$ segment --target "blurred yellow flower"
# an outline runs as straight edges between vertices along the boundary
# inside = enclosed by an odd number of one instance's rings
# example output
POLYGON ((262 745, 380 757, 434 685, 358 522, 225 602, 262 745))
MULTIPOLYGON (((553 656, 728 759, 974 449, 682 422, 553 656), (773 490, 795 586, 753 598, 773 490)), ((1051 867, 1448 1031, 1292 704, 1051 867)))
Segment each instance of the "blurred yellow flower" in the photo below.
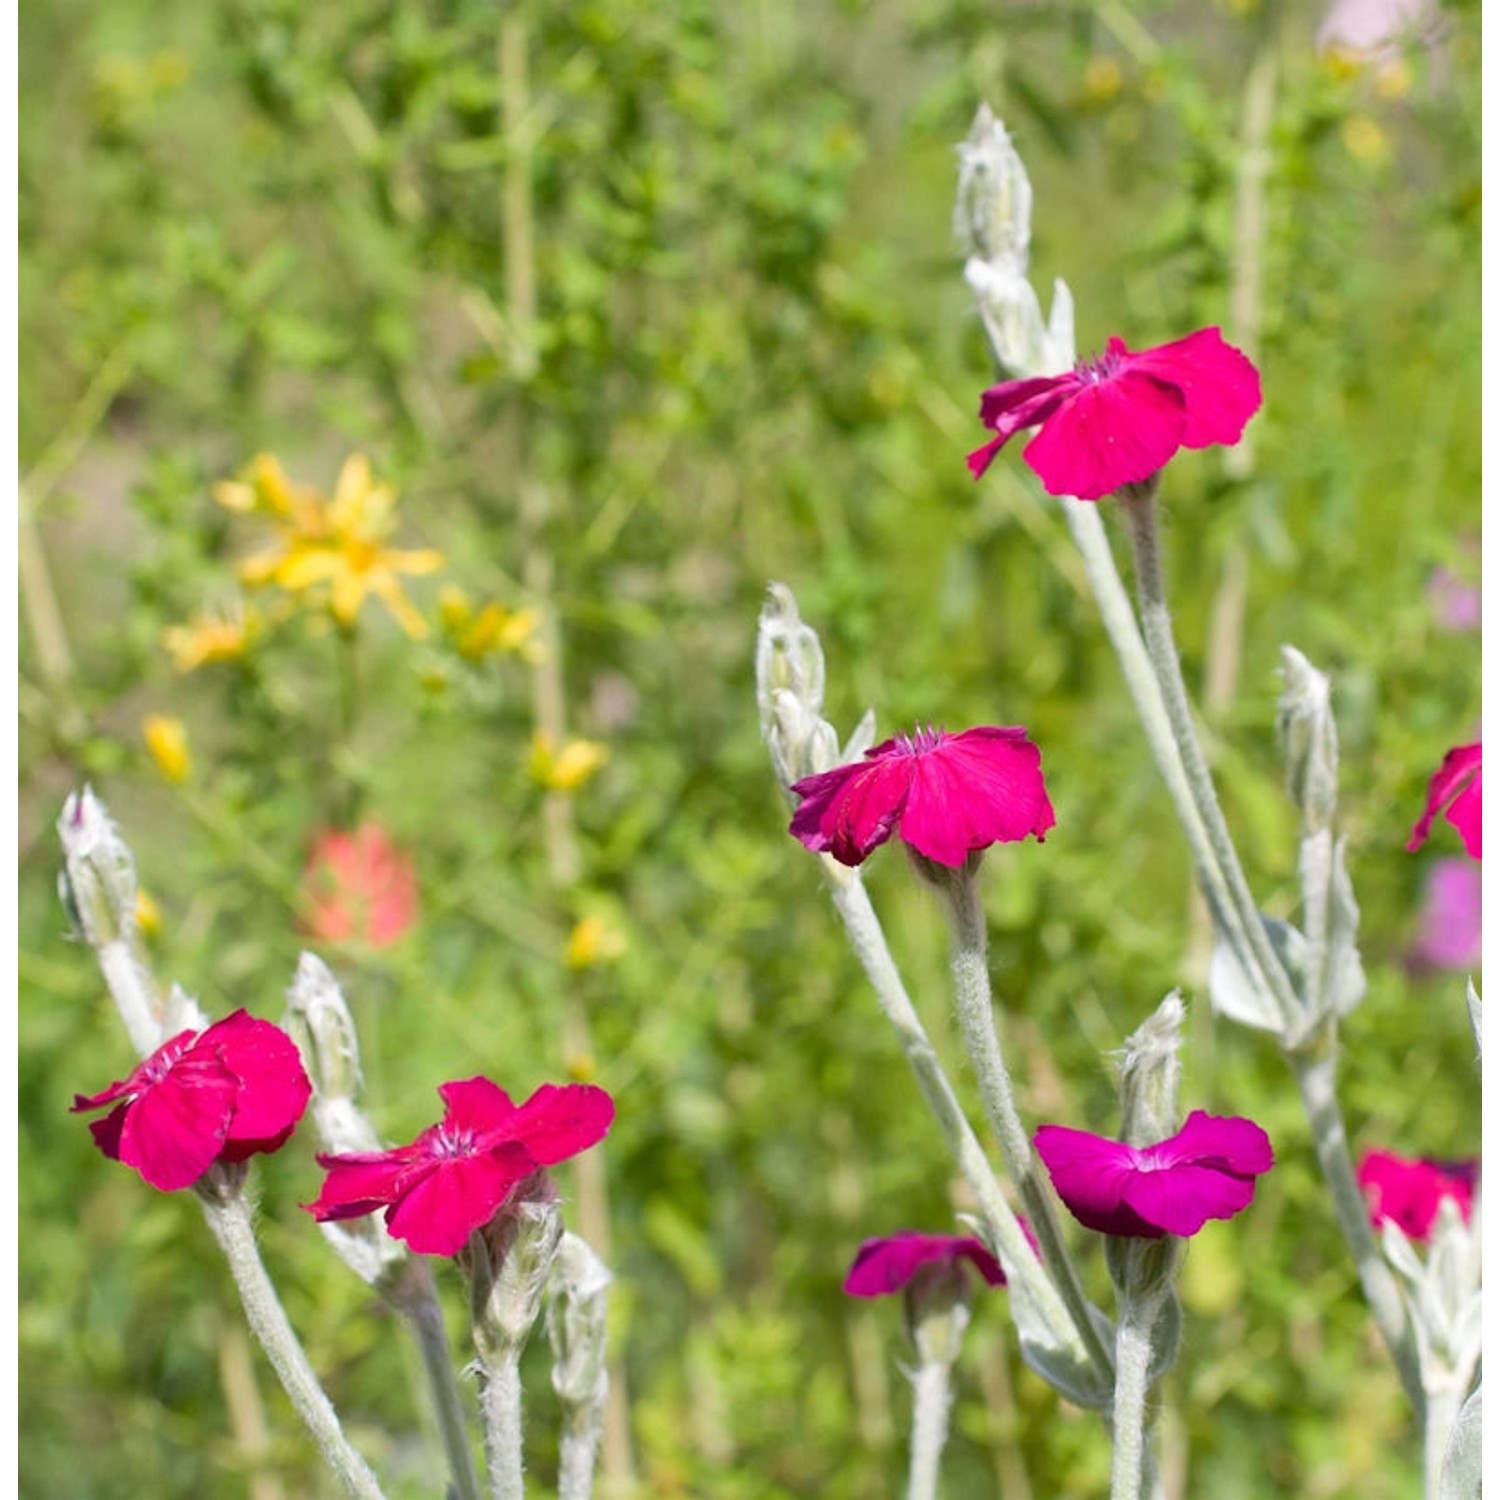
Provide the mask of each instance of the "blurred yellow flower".
POLYGON ((147 750, 158 769, 170 783, 179 784, 186 780, 191 770, 186 727, 179 718, 152 714, 142 720, 142 734, 147 750))
POLYGON ((1391 158, 1391 147, 1386 133, 1374 119, 1366 115, 1352 115, 1342 125, 1340 133, 1345 148, 1354 159, 1368 166, 1382 165, 1391 158))
POLYGON ((294 594, 315 592, 316 603, 325 605, 341 627, 352 626, 368 597, 380 598, 409 636, 422 639, 428 632, 427 624, 406 596, 398 575, 420 576, 438 571, 445 564, 442 555, 433 549, 397 550, 382 545, 394 526, 395 492, 391 486, 375 482, 366 456, 355 453, 344 462, 331 499, 325 502, 315 491, 290 484, 276 459, 263 455, 253 463, 248 482, 220 484, 214 498, 233 511, 268 514, 278 523, 275 543, 243 561, 239 574, 249 585, 276 586, 294 594))
POLYGON ((599 1072, 597 1060, 591 1054, 574 1054, 565 1060, 565 1071, 571 1081, 581 1083, 592 1083, 597 1079, 599 1072))
POLYGON ((533 736, 529 768, 532 778, 549 790, 567 792, 577 791, 608 759, 608 747, 598 742, 576 739, 568 741, 559 752, 554 752, 550 737, 539 731, 533 736))
POLYGON ((163 633, 162 644, 171 656, 175 670, 182 673, 190 672, 203 665, 241 659, 247 654, 260 629, 261 623, 258 614, 238 609, 220 614, 200 613, 185 624, 170 627, 163 633))
POLYGON ((440 592, 438 608, 440 621, 460 654, 475 662, 487 655, 513 653, 532 663, 540 659, 540 651, 534 638, 540 622, 540 612, 533 608, 509 610, 497 602, 490 602, 477 611, 465 592, 456 585, 448 585, 440 592))
POLYGON ((143 888, 138 888, 137 892, 135 912, 136 921, 141 931, 148 936, 155 936, 161 931, 162 919, 160 908, 152 896, 143 888))
POLYGON ((1089 59, 1083 70, 1082 89, 1085 102, 1095 105, 1108 104, 1120 94, 1123 83, 1123 74, 1119 62, 1113 57, 1103 54, 1096 54, 1089 59))
POLYGON ((570 969, 581 970, 611 962, 623 955, 629 945, 624 934, 611 927, 599 915, 584 916, 575 926, 566 944, 565 961, 570 969))

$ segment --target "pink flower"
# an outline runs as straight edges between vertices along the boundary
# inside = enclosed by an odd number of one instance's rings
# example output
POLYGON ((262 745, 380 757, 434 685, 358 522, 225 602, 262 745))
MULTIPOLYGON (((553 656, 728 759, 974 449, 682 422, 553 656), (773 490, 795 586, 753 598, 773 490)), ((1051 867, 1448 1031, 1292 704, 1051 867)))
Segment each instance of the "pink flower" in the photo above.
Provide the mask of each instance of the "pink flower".
POLYGON ((1069 374, 1006 381, 983 392, 979 418, 997 437, 968 456, 969 467, 977 479, 1011 438, 1024 428, 1042 427, 1022 454, 1051 494, 1095 500, 1156 473, 1181 449, 1235 443, 1262 402, 1259 376, 1251 361, 1212 326, 1163 346, 1132 353, 1120 338, 1112 336, 1103 355, 1079 362, 1069 374))
POLYGON ((379 825, 368 822, 352 833, 334 830, 322 832, 313 841, 304 875, 304 892, 309 907, 305 930, 314 938, 326 942, 361 941, 377 949, 395 944, 414 924, 418 916, 419 897, 413 864, 379 825))
POLYGON ((117 1105, 109 1114, 89 1126, 103 1154, 135 1168, 147 1182, 166 1192, 194 1185, 215 1162, 238 1162, 255 1153, 274 1151, 289 1138, 311 1095, 311 1086, 294 1042, 274 1024, 253 1018, 242 1008, 198 1034, 190 1029, 170 1039, 122 1081, 93 1096, 75 1095, 73 1113, 117 1105))
POLYGON ((1430 575, 1424 593, 1433 611, 1435 621, 1441 629, 1454 633, 1478 631, 1482 623, 1482 590, 1476 585, 1469 585, 1447 568, 1438 568, 1430 575))
POLYGON ((1478 861, 1481 857, 1482 811, 1481 769, 1482 765, 1482 743, 1476 743, 1450 749, 1429 784, 1425 811, 1414 827, 1406 848, 1413 853, 1426 841, 1435 818, 1440 811, 1458 832, 1469 855, 1478 861))
POLYGON ((981 726, 953 735, 931 728, 887 740, 866 752, 865 759, 804 778, 790 788, 803 799, 791 821, 790 832, 813 852, 827 852, 844 865, 856 866, 895 833, 920 854, 950 868, 964 864, 970 853, 995 843, 1017 841, 1033 834, 1040 842, 1055 821, 1040 769, 1040 752, 1022 729, 981 726))
POLYGON ((1386 1221, 1396 1224, 1409 1239, 1423 1244, 1430 1237, 1442 1200, 1450 1197, 1458 1206, 1465 1223, 1470 1219, 1478 1166, 1476 1161, 1445 1163, 1429 1159, 1408 1159, 1383 1151, 1367 1151, 1359 1164, 1356 1176, 1370 1206, 1371 1222, 1378 1230, 1386 1221))
POLYGON ((1036 1132, 1034 1143, 1065 1206, 1085 1226, 1110 1235, 1149 1238, 1195 1235, 1209 1218, 1228 1219, 1247 1207, 1253 1199, 1256 1177, 1273 1167, 1274 1155, 1267 1134, 1252 1121, 1238 1117, 1220 1117, 1194 1110, 1178 1134, 1151 1146, 1137 1147, 1062 1126, 1045 1125, 1036 1132))
POLYGON ((541 1086, 518 1108, 494 1082, 478 1076, 441 1085, 438 1091, 446 1106, 442 1122, 422 1132, 412 1144, 387 1151, 317 1156, 317 1162, 329 1171, 318 1201, 304 1206, 320 1221, 359 1217, 384 1207, 387 1230, 417 1253, 454 1256, 467 1244, 471 1232, 487 1225, 521 1181, 541 1168, 564 1161, 600 1141, 614 1118, 614 1103, 606 1091, 589 1085, 541 1086))
POLYGON ((1425 901, 1418 919, 1418 934, 1408 957, 1416 966, 1460 970, 1478 969, 1482 958, 1481 923, 1481 875, 1472 862, 1451 857, 1437 859, 1427 872, 1425 901))
POLYGON ((845 1293, 854 1297, 871 1298, 903 1290, 923 1266, 934 1264, 956 1267, 967 1259, 990 1286, 1004 1286, 1006 1278, 999 1263, 978 1238, 924 1234, 904 1229, 891 1236, 864 1240, 842 1287, 845 1293))

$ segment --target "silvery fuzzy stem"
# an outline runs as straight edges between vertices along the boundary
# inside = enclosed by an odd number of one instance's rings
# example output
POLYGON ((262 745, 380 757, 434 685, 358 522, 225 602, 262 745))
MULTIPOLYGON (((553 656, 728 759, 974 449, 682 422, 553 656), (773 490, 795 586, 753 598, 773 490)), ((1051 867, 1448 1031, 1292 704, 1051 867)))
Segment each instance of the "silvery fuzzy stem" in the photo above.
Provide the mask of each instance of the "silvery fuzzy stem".
POLYGON ((951 1364, 924 1361, 910 1374, 914 1401, 907 1500, 936 1500, 941 1457, 946 1440, 952 1403, 951 1364))
POLYGON ((563 1408, 558 1500, 589 1500, 608 1389, 607 1346, 607 1298, 612 1275, 585 1240, 565 1231, 554 1262, 546 1313, 547 1330, 553 1353, 552 1383, 563 1408))
MULTIPOLYGON (((821 857, 832 896, 855 953, 872 984, 882 1010, 894 1028, 923 1095, 946 1138, 959 1169, 976 1197, 987 1240, 1000 1258, 1010 1283, 1012 1304, 1027 1353, 1025 1335, 1032 1334, 1078 1368, 1092 1371, 1095 1405, 1106 1399, 1112 1375, 1109 1357, 1086 1306, 1073 1313, 1037 1260, 1014 1214, 999 1188, 984 1152, 941 1065, 890 954, 881 926, 858 874, 825 856, 821 857)), ((1084 1400, 1082 1393, 1072 1392, 1072 1399, 1084 1400)))
POLYGON ((346 1438, 338 1418, 284 1312, 256 1246, 249 1205, 236 1186, 218 1194, 200 1190, 203 1213, 228 1262, 251 1327, 287 1393, 312 1434, 324 1458, 352 1500, 383 1500, 383 1493, 373 1471, 346 1438))
POLYGON ((1149 658, 1171 726, 1173 743, 1208 843, 1207 852, 1230 894, 1231 933, 1246 944, 1253 966, 1244 968, 1267 989, 1282 1020, 1283 1040, 1299 1039, 1284 1052, 1298 1079, 1317 1154, 1343 1235, 1355 1260, 1368 1303, 1416 1411, 1422 1413, 1424 1402, 1416 1351, 1406 1310, 1372 1233, 1364 1200, 1356 1181, 1335 1089, 1336 1022, 1330 1018, 1312 1037, 1302 1038, 1302 1008, 1287 972, 1273 950, 1238 860, 1192 719, 1166 601, 1157 536, 1154 500, 1149 489, 1120 496, 1131 534, 1141 618, 1149 658))
POLYGON ((1336 1095, 1336 1042, 1330 1025, 1325 1055, 1287 1054, 1300 1088, 1316 1154, 1331 1196, 1337 1222, 1354 1259, 1366 1301, 1395 1362, 1399 1376, 1417 1415, 1422 1418, 1425 1404, 1419 1360, 1409 1316, 1398 1287, 1381 1253, 1370 1225, 1367 1205, 1355 1177, 1345 1130, 1336 1095))
POLYGON ((1122 1293, 1116 1333, 1111 1500, 1141 1500, 1151 1489, 1150 1475, 1154 1472, 1147 1439, 1149 1393, 1154 1324, 1171 1294, 1169 1282, 1164 1289, 1122 1293))
POLYGON ((481 1366, 481 1403, 490 1500, 524 1500, 522 1433, 522 1395, 519 1366, 521 1347, 514 1344, 481 1366))
POLYGON ((1288 975, 1272 948, 1231 839, 1194 723, 1172 630, 1162 571, 1152 481, 1118 496, 1129 531, 1136 572, 1137 598, 1146 652, 1168 722, 1176 760, 1182 770, 1206 847, 1194 856, 1217 872, 1219 891, 1228 900, 1222 913, 1213 897, 1209 897, 1221 933, 1236 946, 1246 973, 1255 977, 1272 998, 1286 1039, 1298 1034, 1302 1008, 1288 975))
POLYGON ((998 1142, 1007 1171, 1019 1191, 1046 1266, 1098 1366, 1107 1370, 1109 1355, 1098 1335, 1080 1279, 1063 1240, 1049 1188, 1041 1177, 1032 1147, 1015 1105, 1013 1090, 996 1026, 989 974, 985 922, 973 870, 963 866, 942 881, 952 933, 951 965, 954 977, 956 1009, 966 1049, 976 1074, 987 1119, 998 1142))

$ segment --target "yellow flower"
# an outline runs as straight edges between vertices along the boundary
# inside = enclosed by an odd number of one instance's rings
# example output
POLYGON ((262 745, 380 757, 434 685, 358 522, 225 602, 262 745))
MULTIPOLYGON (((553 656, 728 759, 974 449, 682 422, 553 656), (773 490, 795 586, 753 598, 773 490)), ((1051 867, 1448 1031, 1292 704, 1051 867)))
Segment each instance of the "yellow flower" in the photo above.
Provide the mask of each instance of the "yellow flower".
POLYGON ((187 779, 191 769, 186 727, 181 720, 174 717, 152 714, 142 720, 142 734, 149 754, 159 770, 170 783, 179 784, 187 779))
POLYGON ((1123 74, 1119 62, 1113 57, 1103 54, 1096 54, 1089 59, 1084 68, 1082 82, 1084 99, 1088 104, 1101 105, 1110 103, 1120 94, 1123 84, 1123 74))
POLYGON ((182 673, 190 672, 202 665, 241 659, 247 654, 260 629, 260 618, 254 613, 237 608, 233 611, 220 614, 200 613, 186 624, 169 627, 162 635, 162 644, 172 657, 175 670, 182 673))
POLYGON ((1379 124, 1372 118, 1366 115, 1352 115, 1342 125, 1340 133, 1345 148, 1357 161, 1372 167, 1383 165, 1390 159, 1391 151, 1389 140, 1379 124))
POLYGON ((533 662, 539 659, 539 650, 533 638, 540 622, 540 612, 532 607, 511 611, 493 600, 476 612, 466 593, 454 584, 441 590, 438 606, 441 623, 460 654, 476 662, 487 655, 513 653, 533 662))
POLYGON ((611 962, 624 954, 628 945, 625 935, 610 926, 599 916, 589 915, 581 919, 575 926, 568 940, 565 952, 565 962, 570 969, 581 970, 611 962))
POLYGON ((533 737, 529 767, 532 777, 543 786, 553 791, 570 792, 578 790, 608 759, 608 747, 598 742, 577 739, 568 741, 559 752, 554 752, 550 737, 539 731, 533 737))
POLYGON ((162 925, 161 911, 156 901, 144 888, 138 888, 137 892, 135 914, 137 925, 146 936, 155 936, 160 932, 162 925))
POLYGON ((326 606, 340 626, 352 626, 368 597, 380 598, 409 636, 422 639, 429 632, 426 623, 405 595, 398 575, 430 575, 444 565, 443 555, 433 549, 397 550, 382 545, 394 526, 395 493, 391 485, 375 483, 367 458, 357 453, 345 461, 331 499, 325 502, 314 492, 290 485, 276 460, 263 455, 254 462, 249 483, 219 485, 215 498, 232 510, 270 514, 279 524, 275 544, 243 561, 239 576, 252 585, 274 585, 296 595, 316 591, 316 601, 326 606))

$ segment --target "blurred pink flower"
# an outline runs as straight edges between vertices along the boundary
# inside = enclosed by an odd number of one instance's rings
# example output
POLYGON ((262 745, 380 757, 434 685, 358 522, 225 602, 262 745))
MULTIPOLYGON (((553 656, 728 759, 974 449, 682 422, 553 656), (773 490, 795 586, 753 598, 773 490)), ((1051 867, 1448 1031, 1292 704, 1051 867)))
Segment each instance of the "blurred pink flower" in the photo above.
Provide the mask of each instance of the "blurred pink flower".
POLYGON ((1455 633, 1465 633, 1479 630, 1482 623, 1482 591, 1479 586, 1466 584, 1447 568, 1438 568, 1430 576, 1425 588, 1425 594, 1440 628, 1455 633))
POLYGON ((1418 918, 1418 933, 1408 957, 1415 965, 1465 971, 1479 968, 1482 957, 1481 924, 1481 874, 1474 864, 1451 856, 1436 860, 1427 872, 1425 900, 1418 918))
POLYGON ((904 1229, 890 1236, 867 1239, 861 1245, 843 1285, 844 1293, 856 1297, 871 1298, 903 1290, 922 1267, 931 1264, 957 1266, 967 1259, 990 1286, 1005 1286, 1006 1278, 999 1263, 978 1238, 927 1234, 904 1229))
POLYGON ((980 418, 997 436, 967 457, 974 477, 982 475, 1009 439, 1024 428, 1042 427, 1022 453, 1049 493, 1094 501, 1129 484, 1144 481, 1161 469, 1179 449, 1236 443, 1261 403, 1260 377, 1251 361, 1213 326, 1163 346, 1132 353, 1118 337, 1111 338, 1103 355, 1082 361, 1064 375, 1013 380, 990 387, 981 396, 980 418))
POLYGON ((1023 728, 980 726, 955 735, 930 728, 892 738, 866 752, 865 759, 801 779, 790 788, 802 801, 791 821, 790 832, 813 852, 828 852, 843 865, 859 866, 872 850, 896 834, 918 852, 942 866, 962 866, 970 853, 996 842, 1018 841, 1031 834, 1042 840, 1055 821, 1040 769, 1040 752, 1023 728))
POLYGON ((1383 1223, 1394 1222, 1411 1241, 1427 1242, 1443 1199, 1450 1198, 1456 1203, 1466 1223, 1471 1215, 1474 1188, 1478 1177, 1478 1163, 1474 1160, 1446 1163, 1427 1158, 1409 1159, 1374 1149, 1363 1154, 1356 1176, 1370 1206, 1371 1222, 1378 1230, 1383 1223))
POLYGON ((319 833, 312 843, 304 876, 304 894, 308 908, 304 928, 312 938, 325 942, 361 941, 376 949, 393 945, 415 925, 420 907, 414 864, 379 825, 369 822, 353 832, 332 830, 319 833))
POLYGON ((195 1184, 215 1162, 238 1162, 255 1153, 276 1151, 290 1136, 310 1097, 311 1087, 295 1043, 274 1024, 254 1018, 241 1008, 200 1033, 188 1030, 168 1040, 124 1079, 93 1096, 75 1095, 73 1113, 117 1105, 110 1114, 89 1124, 101 1152, 136 1169, 149 1184, 168 1192, 195 1184))
POLYGON ((1152 1146, 1139 1147, 1058 1125, 1044 1125, 1035 1133, 1034 1144, 1064 1204, 1081 1223, 1104 1234, 1144 1238, 1195 1235, 1209 1218, 1228 1219, 1247 1207, 1253 1199, 1256 1178, 1274 1166, 1274 1155, 1267 1134, 1252 1121, 1239 1117, 1220 1117, 1194 1110, 1177 1134, 1152 1146))
POLYGON ((454 1256, 497 1214, 517 1185, 541 1168, 564 1161, 598 1142, 609 1130, 615 1110, 609 1093, 590 1085, 542 1085, 518 1108, 504 1091, 485 1077, 444 1083, 438 1091, 445 1104, 444 1120, 422 1132, 412 1144, 386 1151, 317 1155, 317 1161, 328 1173, 318 1201, 303 1206, 321 1221, 360 1217, 384 1207, 387 1230, 417 1253, 454 1256))
POLYGON ((1426 807, 1423 814, 1414 827, 1406 849, 1414 853, 1427 839, 1434 820, 1440 811, 1458 832, 1469 855, 1476 860, 1481 859, 1482 813, 1482 742, 1451 749, 1429 782, 1426 807))
POLYGON ((1316 44, 1319 51, 1337 50, 1361 59, 1382 60, 1397 57, 1400 44, 1405 40, 1431 41, 1439 16, 1436 0, 1333 0, 1318 30, 1316 44))

